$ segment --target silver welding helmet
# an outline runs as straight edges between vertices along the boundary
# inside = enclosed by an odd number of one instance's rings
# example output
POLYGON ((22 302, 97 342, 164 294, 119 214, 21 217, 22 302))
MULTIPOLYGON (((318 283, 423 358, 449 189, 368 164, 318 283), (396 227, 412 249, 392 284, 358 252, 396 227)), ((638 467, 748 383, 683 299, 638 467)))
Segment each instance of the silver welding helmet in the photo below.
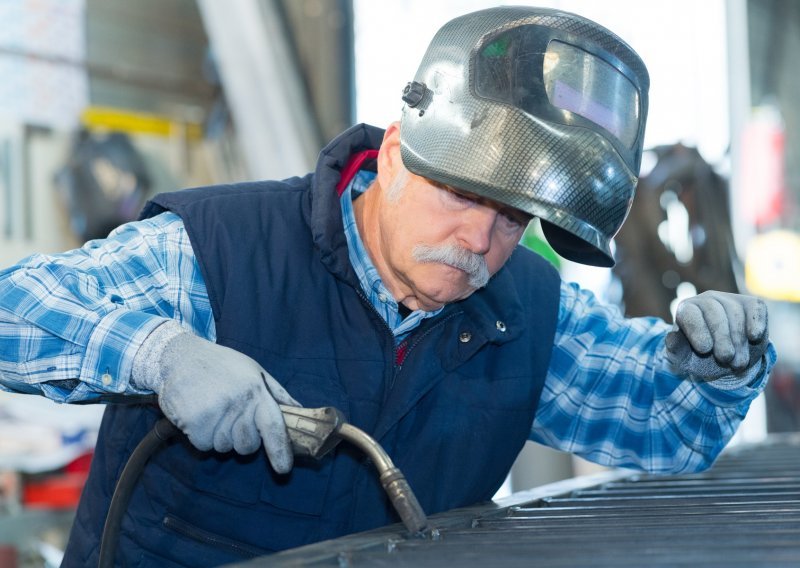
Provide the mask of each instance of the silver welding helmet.
POLYGON ((498 7, 467 14, 445 24, 433 38, 414 78, 403 91, 404 104, 401 123, 401 157, 406 168, 417 175, 506 204, 540 218, 547 240, 561 256, 574 261, 599 266, 614 265, 610 244, 630 210, 640 165, 648 101, 649 75, 640 57, 621 39, 596 23, 569 12, 530 7, 498 7))

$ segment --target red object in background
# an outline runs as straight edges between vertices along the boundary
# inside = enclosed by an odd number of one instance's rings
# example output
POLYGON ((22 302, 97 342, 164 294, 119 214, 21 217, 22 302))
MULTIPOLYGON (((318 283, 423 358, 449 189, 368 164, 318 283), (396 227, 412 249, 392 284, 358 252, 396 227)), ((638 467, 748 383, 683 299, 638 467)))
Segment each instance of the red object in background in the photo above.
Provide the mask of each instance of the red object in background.
POLYGON ((16 548, 10 545, 4 545, 0 544, 0 568, 18 568, 18 556, 16 548))
POLYGON ((93 453, 88 453, 80 456, 68 464, 59 472, 26 480, 23 485, 22 492, 22 503, 25 507, 55 509, 72 509, 76 508, 88 475, 93 453))
POLYGON ((762 228, 778 222, 784 209, 786 188, 785 177, 785 131, 779 110, 770 106, 757 108, 742 134, 742 179, 743 213, 754 226, 762 228))
POLYGON ((76 458, 71 462, 65 466, 64 471, 68 473, 88 473, 90 468, 93 455, 91 451, 76 458))

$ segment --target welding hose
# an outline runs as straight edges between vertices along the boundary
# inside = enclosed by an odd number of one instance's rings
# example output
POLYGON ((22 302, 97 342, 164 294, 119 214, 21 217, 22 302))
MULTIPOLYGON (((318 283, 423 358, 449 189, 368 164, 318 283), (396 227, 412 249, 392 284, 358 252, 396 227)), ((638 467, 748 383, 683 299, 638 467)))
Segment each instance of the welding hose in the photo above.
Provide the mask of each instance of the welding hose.
POLYGON ((150 456, 166 442, 181 431, 166 418, 161 418, 136 447, 127 462, 117 483, 109 508, 104 527, 101 541, 98 568, 110 568, 114 567, 114 561, 122 519, 136 483, 150 456))
MULTIPOLYGON (((325 444, 328 438, 336 437, 346 440, 366 453, 380 473, 380 481, 397 513, 412 536, 422 535, 427 528, 427 517, 403 474, 393 463, 390 457, 376 441, 362 430, 343 421, 339 412, 332 408, 306 409, 293 407, 282 409, 287 417, 307 419, 301 422, 290 421, 289 431, 294 443, 302 434, 311 434, 312 441, 323 443, 309 455, 319 458, 336 444, 325 444), (322 426, 322 434, 316 433, 316 427, 322 426), (305 430, 309 423, 313 428, 305 430)), ((166 418, 162 418, 136 447, 125 466, 119 479, 111 501, 102 536, 98 567, 103 568, 113 568, 114 560, 122 519, 135 485, 149 457, 180 430, 166 418)), ((300 451, 299 455, 308 454, 300 451)))

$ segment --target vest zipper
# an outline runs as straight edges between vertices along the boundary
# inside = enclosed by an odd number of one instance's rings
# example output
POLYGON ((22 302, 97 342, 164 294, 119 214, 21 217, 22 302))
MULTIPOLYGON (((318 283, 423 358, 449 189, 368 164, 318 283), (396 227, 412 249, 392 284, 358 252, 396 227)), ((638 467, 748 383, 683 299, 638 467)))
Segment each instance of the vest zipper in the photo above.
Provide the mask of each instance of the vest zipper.
POLYGON ((195 526, 177 517, 168 514, 162 521, 164 527, 195 541, 202 543, 236 554, 237 556, 252 557, 262 556, 270 553, 271 551, 266 550, 235 541, 225 537, 217 535, 195 526))
MULTIPOLYGON (((383 324, 384 330, 385 328, 391 337, 392 349, 392 367, 393 371, 388 386, 386 397, 395 384, 398 375, 402 369, 403 365, 396 365, 397 357, 397 344, 392 330, 388 324, 369 300, 363 290, 359 287, 357 290, 358 295, 361 299, 383 324)), ((463 310, 456 310, 437 320, 429 327, 417 335, 409 345, 404 356, 404 361, 407 360, 411 352, 427 335, 450 319, 458 315, 463 314, 463 310)))
MULTIPOLYGON (((397 346, 393 332, 391 328, 378 311, 369 300, 359 285, 356 289, 358 295, 362 301, 374 314, 381 323, 383 327, 388 333, 392 347, 391 362, 392 375, 389 384, 389 390, 394 382, 394 377, 396 373, 395 366, 395 362, 397 359, 397 346)), ((384 395, 384 400, 388 394, 388 390, 384 395)))
MULTIPOLYGON (((458 310, 450 313, 435 322, 426 329, 414 337, 413 340, 408 347, 405 355, 404 362, 408 360, 412 350, 428 335, 435 329, 454 317, 463 313, 463 310, 458 310)), ((396 379, 404 365, 400 365, 394 374, 389 388, 392 389, 396 379)))

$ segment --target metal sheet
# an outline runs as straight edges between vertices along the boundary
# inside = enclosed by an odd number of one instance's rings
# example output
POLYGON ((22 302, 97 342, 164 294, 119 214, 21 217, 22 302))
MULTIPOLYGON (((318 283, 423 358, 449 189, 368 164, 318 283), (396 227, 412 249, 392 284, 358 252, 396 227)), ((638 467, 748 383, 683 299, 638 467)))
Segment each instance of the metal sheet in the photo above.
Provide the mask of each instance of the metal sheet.
POLYGON ((512 496, 499 502, 430 516, 430 524, 440 530, 436 540, 406 539, 399 525, 319 543, 251 561, 241 566, 334 566, 343 567, 510 566, 692 566, 779 567, 800 565, 800 437, 794 435, 771 438, 763 444, 735 448, 722 456, 710 471, 691 475, 653 476, 616 471, 604 479, 598 476, 547 486, 512 496))

